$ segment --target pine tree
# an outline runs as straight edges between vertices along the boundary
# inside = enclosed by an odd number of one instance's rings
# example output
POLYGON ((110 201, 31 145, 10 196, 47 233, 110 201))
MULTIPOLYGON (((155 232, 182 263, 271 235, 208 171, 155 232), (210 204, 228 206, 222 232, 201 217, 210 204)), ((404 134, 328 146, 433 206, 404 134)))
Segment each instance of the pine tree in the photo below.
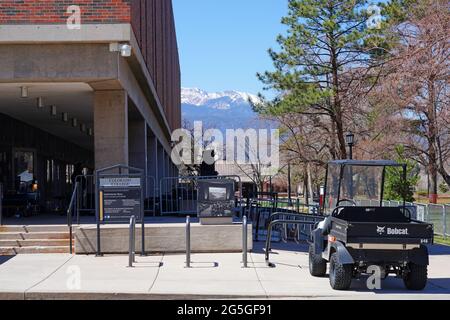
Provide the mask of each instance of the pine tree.
POLYGON ((268 71, 257 76, 265 85, 265 89, 277 92, 277 97, 270 101, 265 101, 254 108, 261 114, 275 117, 289 115, 303 117, 306 125, 314 126, 316 130, 321 130, 325 146, 328 150, 331 158, 347 158, 345 135, 356 112, 353 101, 358 90, 370 90, 377 77, 376 73, 371 72, 383 47, 382 27, 386 23, 381 22, 373 28, 368 27, 368 23, 373 23, 373 17, 367 9, 367 0, 288 0, 289 14, 281 20, 287 27, 287 33, 278 37, 277 41, 280 47, 278 51, 271 49, 269 53, 274 63, 275 71, 268 71))

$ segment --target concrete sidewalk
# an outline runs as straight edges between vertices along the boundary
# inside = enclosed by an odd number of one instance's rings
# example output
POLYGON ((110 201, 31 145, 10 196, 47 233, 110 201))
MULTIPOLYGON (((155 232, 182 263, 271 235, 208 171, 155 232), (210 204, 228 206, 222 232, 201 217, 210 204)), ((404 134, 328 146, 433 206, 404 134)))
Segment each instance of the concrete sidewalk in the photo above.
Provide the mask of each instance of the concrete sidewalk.
POLYGON ((185 255, 172 255, 137 257, 137 262, 134 268, 127 268, 128 256, 107 256, 99 258, 92 256, 73 256, 61 254, 49 255, 20 255, 5 261, 0 260, 0 299, 188 299, 217 298, 221 299, 238 298, 269 299, 291 298, 300 299, 450 299, 450 248, 437 246, 431 249, 429 273, 430 281, 425 291, 413 292, 405 290, 402 280, 391 277, 382 282, 382 291, 369 291, 365 286, 365 279, 354 280, 351 290, 343 292, 335 291, 331 289, 327 278, 315 278, 310 276, 308 268, 308 256, 305 246, 295 246, 296 251, 287 251, 274 245, 274 251, 270 260, 276 264, 276 268, 269 268, 265 265, 260 243, 255 252, 249 255, 249 269, 242 268, 242 254, 196 254, 192 256, 193 264, 191 269, 185 269, 185 255))

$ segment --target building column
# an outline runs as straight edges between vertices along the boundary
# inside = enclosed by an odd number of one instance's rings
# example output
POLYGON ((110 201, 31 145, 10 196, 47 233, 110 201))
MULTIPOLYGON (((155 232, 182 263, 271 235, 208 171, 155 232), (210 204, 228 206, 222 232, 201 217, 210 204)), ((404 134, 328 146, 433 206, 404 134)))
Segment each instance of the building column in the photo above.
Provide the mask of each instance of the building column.
MULTIPOLYGON (((154 186, 155 190, 159 189, 158 163, 158 149, 157 138, 154 136, 149 136, 147 140, 148 148, 147 167, 147 171, 148 175, 153 177, 155 185, 154 186)), ((153 196, 153 193, 148 194, 153 196)))
POLYGON ((99 169, 119 164, 129 165, 128 140, 128 99, 126 91, 119 90, 113 91, 94 91, 94 110, 95 152, 95 168, 99 169))
MULTIPOLYGON (((144 170, 144 176, 147 177, 148 174, 147 169, 147 125, 144 119, 134 119, 129 121, 129 162, 130 166, 144 170)), ((148 182, 146 178, 145 185, 145 195, 148 197, 151 186, 147 186, 148 182)))
POLYGON ((144 170, 146 172, 148 167, 146 166, 147 160, 147 126, 144 120, 134 120, 129 122, 129 160, 130 166, 144 170))
MULTIPOLYGON (((157 143, 158 145, 158 177, 160 181, 164 178, 166 177, 164 168, 165 166, 165 159, 164 150, 161 144, 158 139, 157 143)), ((167 181, 164 181, 161 186, 162 189, 160 191, 161 194, 166 194, 167 192, 167 181)))

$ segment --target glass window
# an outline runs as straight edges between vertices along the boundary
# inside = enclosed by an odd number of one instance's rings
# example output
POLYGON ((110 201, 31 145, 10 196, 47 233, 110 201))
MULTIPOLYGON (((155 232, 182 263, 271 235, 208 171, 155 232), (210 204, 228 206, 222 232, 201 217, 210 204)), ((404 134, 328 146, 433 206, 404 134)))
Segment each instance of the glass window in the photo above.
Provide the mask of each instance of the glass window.
POLYGON ((66 172, 65 179, 67 184, 72 184, 72 182, 71 178, 74 171, 74 165, 66 165, 66 172))
POLYGON ((15 178, 19 188, 19 192, 30 192, 34 181, 34 152, 30 151, 21 151, 19 150, 14 152, 14 158, 15 178))
POLYGON ((341 187, 341 192, 340 199, 357 200, 372 200, 381 201, 381 185, 382 181, 383 167, 377 166, 344 166, 343 177, 341 187))
POLYGON ((339 192, 339 182, 340 170, 341 166, 335 164, 331 164, 328 166, 327 181, 327 186, 325 202, 325 213, 331 213, 332 209, 336 207, 336 204, 338 200, 339 192))
POLYGON ((356 201, 365 201, 372 200, 380 202, 382 185, 383 166, 368 166, 348 165, 330 164, 328 167, 327 184, 326 197, 324 200, 325 213, 331 213, 334 208, 338 205, 337 201, 350 200, 350 202, 340 202, 339 205, 348 205, 356 201), (342 167, 342 179, 340 179, 341 171, 342 167))
POLYGON ((51 162, 52 161, 48 160, 46 162, 46 179, 47 183, 50 183, 52 180, 52 171, 51 162))

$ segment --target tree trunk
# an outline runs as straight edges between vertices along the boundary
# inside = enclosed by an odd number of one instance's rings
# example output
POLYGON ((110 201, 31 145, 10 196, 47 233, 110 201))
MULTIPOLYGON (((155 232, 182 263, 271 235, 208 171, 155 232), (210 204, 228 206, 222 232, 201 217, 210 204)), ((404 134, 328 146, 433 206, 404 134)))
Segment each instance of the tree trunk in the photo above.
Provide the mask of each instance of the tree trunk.
POLYGON ((450 175, 445 169, 443 165, 444 164, 441 164, 439 170, 439 172, 447 185, 450 186, 450 175))
POLYGON ((347 159, 348 157, 345 140, 344 135, 345 135, 342 121, 341 116, 340 114, 336 122, 337 135, 339 143, 339 147, 340 155, 341 159, 347 159))
POLYGON ((310 166, 311 165, 307 164, 308 183, 308 189, 309 199, 310 200, 307 202, 312 204, 314 200, 314 197, 312 185, 312 178, 310 166))
POLYGON ((308 187, 308 178, 309 180, 308 170, 307 168, 308 164, 306 164, 304 168, 304 172, 303 176, 304 176, 303 186, 303 190, 304 200, 307 206, 308 204, 309 206, 309 199, 308 192, 309 194, 308 187))
POLYGON ((427 109, 429 123, 428 130, 428 153, 429 155, 428 168, 430 179, 429 184, 429 202, 436 205, 438 198, 438 160, 436 147, 437 145, 437 134, 436 117, 435 98, 435 94, 434 79, 431 77, 428 81, 428 91, 429 95, 428 106, 428 111, 427 109))
POLYGON ((341 159, 347 159, 347 153, 344 135, 344 129, 342 115, 342 109, 340 95, 340 88, 337 58, 336 50, 332 44, 331 55, 331 59, 332 73, 333 81, 332 79, 333 87, 333 113, 332 119, 336 125, 336 130, 337 140, 339 144, 339 154, 341 159))
POLYGON ((430 162, 428 166, 429 178, 429 202, 433 204, 436 204, 438 199, 438 182, 437 184, 438 176, 438 172, 436 164, 430 162))

